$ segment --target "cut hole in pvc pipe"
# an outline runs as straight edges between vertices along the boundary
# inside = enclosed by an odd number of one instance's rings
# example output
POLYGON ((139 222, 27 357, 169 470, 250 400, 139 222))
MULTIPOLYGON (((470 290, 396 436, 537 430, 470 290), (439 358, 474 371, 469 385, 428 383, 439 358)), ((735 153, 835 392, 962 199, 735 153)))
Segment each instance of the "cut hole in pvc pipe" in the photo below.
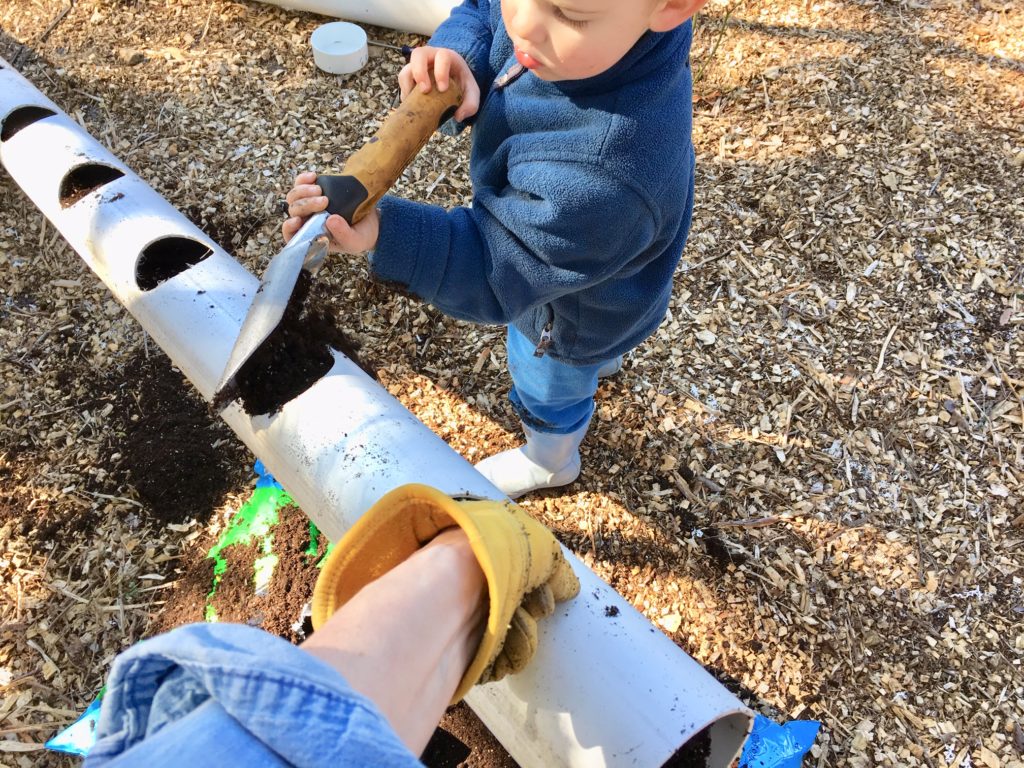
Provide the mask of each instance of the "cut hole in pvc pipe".
POLYGON ((137 260, 135 272, 136 282, 140 290, 148 291, 204 260, 212 254, 212 249, 204 243, 181 236, 168 236, 154 241, 145 247, 137 260))
POLYGON ((0 142, 6 142, 25 127, 44 118, 54 116, 55 112, 47 108, 36 106, 26 106, 14 110, 3 120, 0 129, 0 142))
POLYGON ((89 163, 75 167, 65 175, 61 182, 59 193, 59 200, 62 208, 67 208, 73 205, 95 190, 125 175, 122 170, 98 163, 89 163))
POLYGON ((373 368, 362 364, 357 356, 358 345, 339 328, 333 312, 326 306, 328 289, 321 284, 317 285, 307 271, 301 271, 284 315, 276 328, 248 359, 236 375, 236 385, 244 410, 251 415, 272 414, 314 385, 328 373, 334 364, 332 348, 344 354, 376 381, 377 377, 373 368))

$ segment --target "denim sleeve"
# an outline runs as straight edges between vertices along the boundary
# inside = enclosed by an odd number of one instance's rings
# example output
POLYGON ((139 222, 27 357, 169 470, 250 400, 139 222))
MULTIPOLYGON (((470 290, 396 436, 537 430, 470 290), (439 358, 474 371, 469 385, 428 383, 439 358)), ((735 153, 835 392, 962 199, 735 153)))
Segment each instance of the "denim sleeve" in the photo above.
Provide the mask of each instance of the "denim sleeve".
POLYGON ((298 766, 363 766, 404 767, 422 765, 402 743, 374 704, 351 688, 335 670, 299 648, 258 629, 238 624, 193 624, 133 645, 115 660, 103 699, 96 741, 84 764, 84 768, 143 766, 150 768, 190 765, 298 766))

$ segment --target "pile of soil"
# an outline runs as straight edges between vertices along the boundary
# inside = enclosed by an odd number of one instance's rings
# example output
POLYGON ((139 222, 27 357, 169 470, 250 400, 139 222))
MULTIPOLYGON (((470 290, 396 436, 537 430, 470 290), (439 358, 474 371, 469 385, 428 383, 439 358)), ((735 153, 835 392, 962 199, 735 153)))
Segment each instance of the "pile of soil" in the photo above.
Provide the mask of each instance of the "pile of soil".
POLYGON ((147 512, 156 522, 179 523, 191 518, 204 521, 222 502, 226 493, 237 486, 247 453, 224 424, 211 415, 205 403, 163 353, 135 354, 123 368, 123 379, 113 386, 118 398, 111 413, 112 427, 107 466, 109 471, 134 487, 147 512))
MULTIPOLYGON (((269 549, 277 558, 269 584, 258 592, 255 583, 255 562, 266 553, 259 541, 233 545, 223 550, 228 566, 209 601, 220 621, 244 623, 260 627, 293 643, 301 642, 311 628, 303 619, 303 610, 311 598, 314 585, 319 572, 316 565, 326 552, 326 537, 320 536, 311 542, 311 529, 308 519, 296 506, 286 506, 279 510, 279 523, 274 526, 269 549)), ((208 582, 204 594, 208 593, 212 585, 208 582)))

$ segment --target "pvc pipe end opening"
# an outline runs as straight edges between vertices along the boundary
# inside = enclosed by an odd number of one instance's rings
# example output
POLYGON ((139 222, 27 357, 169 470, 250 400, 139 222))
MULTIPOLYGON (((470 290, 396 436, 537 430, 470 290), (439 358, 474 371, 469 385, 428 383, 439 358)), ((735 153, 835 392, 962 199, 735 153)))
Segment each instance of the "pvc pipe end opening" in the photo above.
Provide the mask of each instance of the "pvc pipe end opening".
POLYGON ((0 142, 5 142, 9 140, 16 134, 26 127, 42 119, 56 115, 55 111, 39 106, 31 105, 18 108, 10 112, 0 123, 0 142))
POLYGON ((211 248, 202 242, 180 236, 167 236, 156 240, 145 247, 140 254, 136 263, 135 276, 136 282, 140 290, 149 291, 209 257, 213 252, 211 248))
POLYGON ((733 712, 715 720, 693 735, 663 764, 660 768, 691 768, 695 766, 705 766, 709 768, 726 768, 733 765, 740 754, 744 743, 752 727, 752 718, 748 712, 733 712))

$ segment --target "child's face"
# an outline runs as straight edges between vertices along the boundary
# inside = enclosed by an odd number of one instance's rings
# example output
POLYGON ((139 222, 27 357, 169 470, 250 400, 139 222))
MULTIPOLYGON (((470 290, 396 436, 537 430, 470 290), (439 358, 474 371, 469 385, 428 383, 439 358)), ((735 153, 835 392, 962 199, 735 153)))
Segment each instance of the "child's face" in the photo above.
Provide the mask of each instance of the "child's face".
POLYGON ((604 72, 620 60, 647 30, 661 26, 662 10, 669 0, 501 0, 502 15, 506 29, 515 47, 517 59, 543 80, 552 81, 584 79, 604 72))

